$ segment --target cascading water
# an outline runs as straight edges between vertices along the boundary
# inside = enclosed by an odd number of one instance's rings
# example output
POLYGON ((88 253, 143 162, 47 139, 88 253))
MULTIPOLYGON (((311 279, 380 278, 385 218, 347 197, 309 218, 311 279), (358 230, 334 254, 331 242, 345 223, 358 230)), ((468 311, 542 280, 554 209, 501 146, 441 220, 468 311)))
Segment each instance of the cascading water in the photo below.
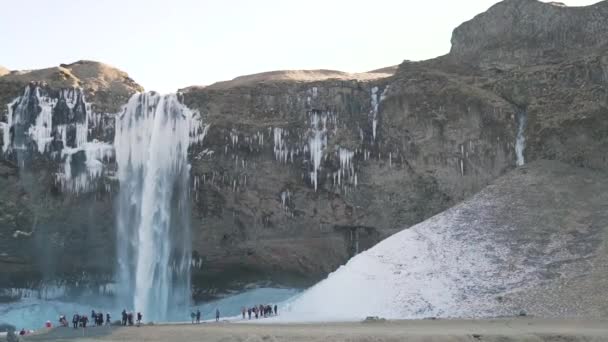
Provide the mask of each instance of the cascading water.
POLYGON ((116 118, 115 150, 120 186, 117 215, 118 298, 123 306, 143 313, 147 320, 167 320, 176 315, 182 317, 190 301, 190 271, 191 249, 190 238, 189 173, 190 166, 187 160, 187 150, 191 140, 200 141, 196 115, 181 103, 175 94, 162 96, 154 93, 135 94, 116 118))
POLYGON ((525 138, 524 134, 526 123, 526 114, 525 110, 519 110, 517 114, 518 131, 517 131, 515 147, 516 157, 516 165, 521 166, 525 164, 523 152, 525 148, 525 138))

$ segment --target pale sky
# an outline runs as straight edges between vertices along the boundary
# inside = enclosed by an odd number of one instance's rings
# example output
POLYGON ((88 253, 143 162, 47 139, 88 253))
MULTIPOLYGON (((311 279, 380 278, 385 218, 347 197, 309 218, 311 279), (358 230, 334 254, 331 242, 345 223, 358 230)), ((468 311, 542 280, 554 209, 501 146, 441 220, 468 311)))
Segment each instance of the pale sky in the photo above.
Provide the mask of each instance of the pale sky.
MULTIPOLYGON (((351 72, 365 71, 401 63, 404 59, 421 60, 443 55, 449 51, 451 32, 456 26, 489 8, 497 0, 235 0, 2 0, 0 26, 0 64, 10 69, 36 69, 87 59, 100 61, 122 69, 147 90, 170 92, 191 85, 205 85, 242 75, 280 69, 333 69, 351 72)), ((561 0, 569 6, 582 6, 598 2, 598 0, 561 0)))

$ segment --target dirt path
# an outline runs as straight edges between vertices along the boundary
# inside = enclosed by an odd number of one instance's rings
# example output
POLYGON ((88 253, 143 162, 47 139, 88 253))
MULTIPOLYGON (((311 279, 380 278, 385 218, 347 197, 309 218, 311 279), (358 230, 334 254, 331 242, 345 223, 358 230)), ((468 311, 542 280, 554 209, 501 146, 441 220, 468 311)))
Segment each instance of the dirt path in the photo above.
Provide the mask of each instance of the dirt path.
POLYGON ((24 341, 68 341, 73 342, 100 341, 231 341, 253 342, 306 341, 347 341, 351 342, 417 341, 608 341, 608 321, 578 320, 544 320, 528 318, 514 319, 479 320, 422 320, 357 323, 295 324, 252 324, 222 323, 205 323, 198 325, 159 325, 136 327, 89 328, 84 338, 81 331, 70 329, 56 329, 46 334, 27 337, 24 341))

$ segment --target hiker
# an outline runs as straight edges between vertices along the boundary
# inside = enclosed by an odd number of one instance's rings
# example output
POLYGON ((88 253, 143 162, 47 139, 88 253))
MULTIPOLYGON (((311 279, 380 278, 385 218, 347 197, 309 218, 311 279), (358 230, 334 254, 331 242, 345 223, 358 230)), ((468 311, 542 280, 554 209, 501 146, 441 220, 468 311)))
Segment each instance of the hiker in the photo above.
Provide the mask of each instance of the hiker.
POLYGON ((252 311, 251 308, 248 308, 247 310, 248 316, 249 321, 251 318, 252 311))
POLYGON ((123 326, 126 326, 127 324, 127 316, 128 318, 127 314, 126 309, 123 309, 122 314, 122 320, 121 322, 123 326))
POLYGON ((278 309, 276 303, 274 306, 274 314, 275 316, 278 315, 278 309))
POLYGON ((194 311, 192 311, 190 315, 191 317, 192 324, 196 323, 195 322, 195 319, 196 315, 194 311))
POLYGON ((137 326, 139 327, 141 324, 142 318, 143 316, 140 311, 139 313, 138 311, 137 316, 137 326))
POLYGON ((73 324, 73 328, 76 329, 78 328, 78 324, 80 320, 80 318, 78 314, 74 314, 72 322, 73 324))
POLYGON ((111 323, 111 318, 110 313, 107 313, 106 316, 106 325, 110 325, 111 323))
POLYGON ((196 323, 199 324, 201 319, 201 313, 199 309, 197 309, 196 316, 196 323))
POLYGON ((216 322, 219 322, 220 316, 220 312, 218 307, 216 310, 216 322))

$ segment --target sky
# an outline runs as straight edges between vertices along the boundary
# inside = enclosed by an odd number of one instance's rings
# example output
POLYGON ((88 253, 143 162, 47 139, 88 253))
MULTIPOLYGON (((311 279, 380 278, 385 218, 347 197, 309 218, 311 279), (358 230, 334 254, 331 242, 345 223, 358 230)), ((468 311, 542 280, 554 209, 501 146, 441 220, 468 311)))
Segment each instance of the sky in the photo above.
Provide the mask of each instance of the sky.
MULTIPOLYGON (((37 69, 85 59, 100 61, 125 71, 147 90, 154 90, 166 93, 191 85, 205 85, 243 75, 281 69, 332 69, 350 72, 361 72, 398 64, 405 60, 422 60, 445 54, 449 51, 451 32, 456 26, 491 7, 497 0, 245 0, 13 0, 2 0, 2 18, 0 22, 0 65, 12 70, 37 69)), ((561 0, 569 6, 591 5, 599 0, 561 0)))

